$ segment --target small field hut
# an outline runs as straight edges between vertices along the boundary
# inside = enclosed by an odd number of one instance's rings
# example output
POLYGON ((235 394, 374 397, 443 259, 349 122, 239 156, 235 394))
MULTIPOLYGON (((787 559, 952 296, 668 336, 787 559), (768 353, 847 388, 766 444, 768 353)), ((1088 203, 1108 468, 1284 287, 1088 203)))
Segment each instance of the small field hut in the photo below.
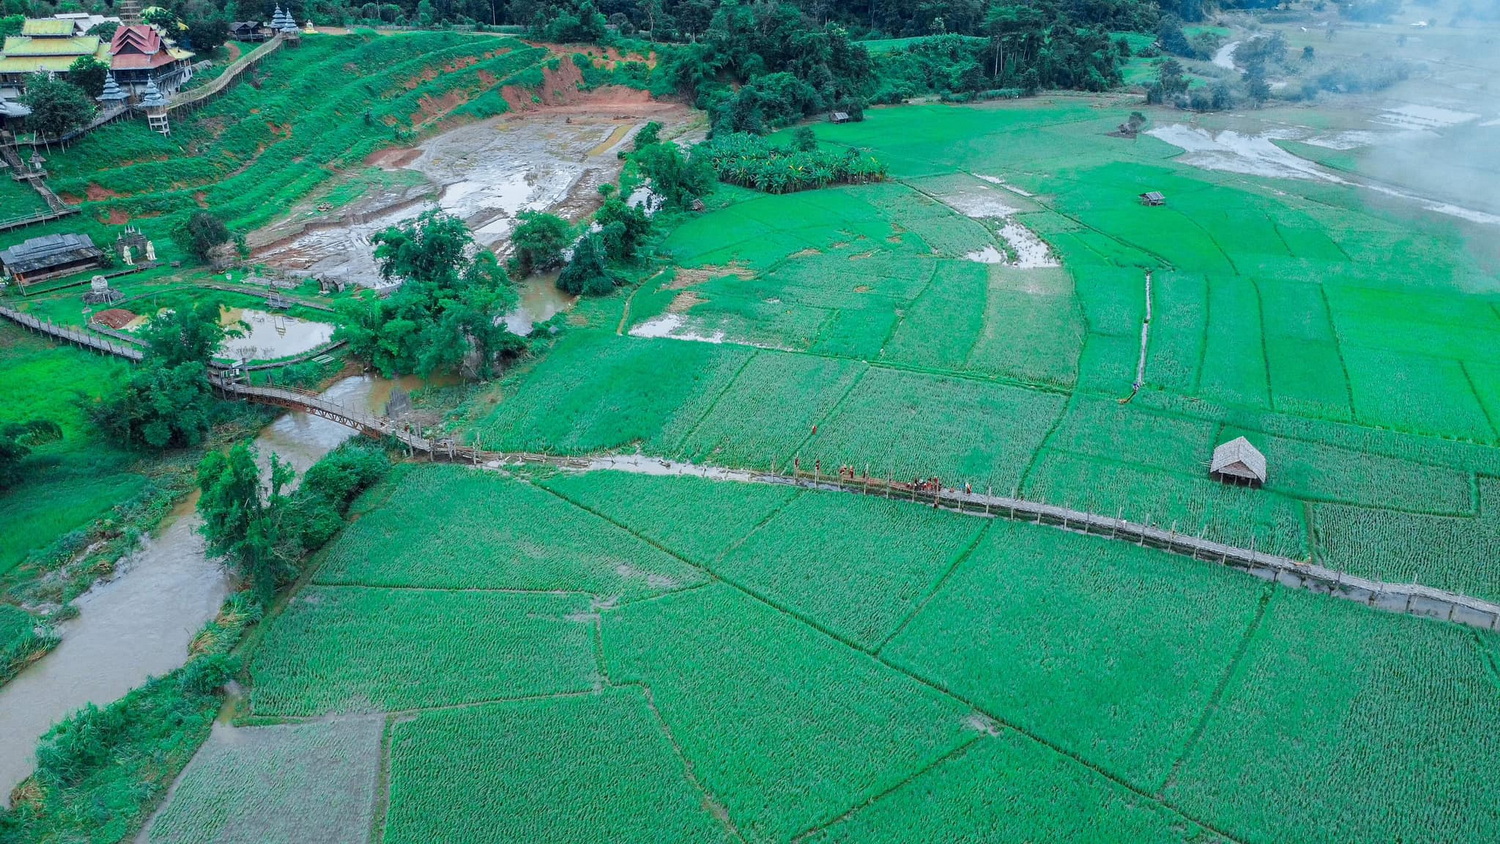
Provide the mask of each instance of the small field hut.
POLYGON ((1265 456, 1251 444, 1245 437, 1241 436, 1217 447, 1214 451, 1210 467, 1210 477, 1225 483, 1260 487, 1267 481, 1267 466, 1265 456))
POLYGON ((839 111, 835 111, 831 113, 830 118, 832 122, 837 124, 846 123, 851 121, 851 117, 847 112, 839 111))
POLYGON ((1148 206, 1163 206, 1167 203, 1164 195, 1159 192, 1153 191, 1140 194, 1139 197, 1141 204, 1148 206))

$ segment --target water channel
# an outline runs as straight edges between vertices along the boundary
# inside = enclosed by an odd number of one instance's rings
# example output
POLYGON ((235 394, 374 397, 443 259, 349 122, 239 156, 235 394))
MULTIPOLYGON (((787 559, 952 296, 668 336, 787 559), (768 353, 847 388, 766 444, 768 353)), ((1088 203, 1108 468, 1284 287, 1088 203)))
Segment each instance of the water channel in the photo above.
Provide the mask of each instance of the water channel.
MULTIPOLYGON (((88 703, 105 706, 152 676, 162 675, 184 663, 191 638, 216 612, 228 590, 227 574, 217 561, 207 559, 195 509, 196 494, 181 502, 158 532, 120 564, 117 575, 74 600, 79 616, 60 625, 62 640, 58 647, 0 688, 0 797, 7 805, 10 791, 33 770, 36 742, 55 722, 88 703)), ((298 412, 285 414, 264 429, 255 442, 263 455, 273 451, 301 472, 353 434, 351 430, 324 419, 298 412)), ((421 386, 419 379, 389 380, 365 374, 338 380, 322 396, 375 413, 382 413, 394 387, 411 390, 421 386)))

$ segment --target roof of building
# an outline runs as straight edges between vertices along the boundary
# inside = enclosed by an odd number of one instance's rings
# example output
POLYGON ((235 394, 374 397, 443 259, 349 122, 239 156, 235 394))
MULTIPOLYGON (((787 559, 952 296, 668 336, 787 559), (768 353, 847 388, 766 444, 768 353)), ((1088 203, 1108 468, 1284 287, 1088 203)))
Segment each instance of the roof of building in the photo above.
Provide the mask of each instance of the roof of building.
POLYGON ((29 239, 8 249, 0 250, 0 263, 14 273, 27 273, 85 259, 102 257, 103 252, 95 246, 88 235, 72 234, 55 234, 29 239))
POLYGON ((75 25, 71 20, 48 18, 46 19, 27 19, 22 26, 22 35, 30 37, 68 37, 74 35, 75 25))
POLYGON ((1252 478, 1263 483, 1266 479, 1267 464, 1264 455, 1251 444, 1245 437, 1241 436, 1217 447, 1214 452, 1210 468, 1211 472, 1246 478, 1252 478))
POLYGON ((46 37, 12 36, 6 38, 0 52, 5 58, 20 57, 73 56, 91 55, 98 53, 100 46, 100 39, 96 36, 71 36, 71 29, 68 37, 46 37))
POLYGON ((118 84, 111 71, 106 71, 106 78, 101 95, 95 98, 102 102, 123 102, 128 99, 128 95, 118 84))
POLYGON ((14 102, 0 95, 0 117, 11 118, 20 118, 28 116, 32 113, 30 108, 20 103, 14 102))
POLYGON ((73 24, 77 34, 84 34, 95 26, 105 22, 122 23, 119 17, 85 13, 61 13, 54 15, 54 19, 65 20, 73 24))
POLYGON ((1140 195, 1142 198, 1153 201, 1164 201, 1165 197, 1161 192, 1151 191, 1152 192, 1147 192, 1140 195))
POLYGON ((149 25, 123 26, 117 30, 110 44, 109 50, 112 57, 110 62, 112 70, 128 70, 151 69, 192 57, 193 53, 175 47, 149 25))
POLYGON ((154 107, 164 106, 167 102, 160 90, 152 79, 148 79, 140 100, 141 106, 154 107))
POLYGON ((231 31, 256 30, 262 26, 262 22, 257 20, 241 21, 232 22, 229 26, 231 31))

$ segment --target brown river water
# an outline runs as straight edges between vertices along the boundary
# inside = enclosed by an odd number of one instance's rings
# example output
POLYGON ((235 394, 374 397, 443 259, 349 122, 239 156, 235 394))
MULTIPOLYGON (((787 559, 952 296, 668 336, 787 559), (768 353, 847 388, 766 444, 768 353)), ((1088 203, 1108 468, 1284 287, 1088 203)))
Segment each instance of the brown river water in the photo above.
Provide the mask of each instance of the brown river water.
MULTIPOLYGON (((191 638, 216 612, 228 591, 228 577, 218 561, 207 559, 196 513, 196 493, 179 504, 162 528, 119 566, 117 575, 74 600, 80 615, 60 625, 62 640, 58 647, 0 688, 0 800, 7 800, 11 790, 33 770, 36 741, 56 722, 87 703, 106 705, 153 676, 163 675, 184 663, 191 638)), ((274 452, 301 472, 353 434, 351 430, 324 419, 290 412, 269 425, 255 441, 263 455, 274 452)), ((365 375, 341 379, 322 395, 361 409, 382 413, 394 387, 410 390, 422 386, 418 379, 391 380, 365 375)))

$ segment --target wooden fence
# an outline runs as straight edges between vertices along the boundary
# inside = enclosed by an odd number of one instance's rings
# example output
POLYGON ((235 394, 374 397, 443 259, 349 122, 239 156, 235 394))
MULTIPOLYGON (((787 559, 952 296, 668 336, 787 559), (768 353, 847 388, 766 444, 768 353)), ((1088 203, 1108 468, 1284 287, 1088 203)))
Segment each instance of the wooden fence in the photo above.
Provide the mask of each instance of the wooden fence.
POLYGON ((278 35, 240 58, 232 64, 220 75, 201 87, 175 94, 169 101, 167 107, 169 112, 182 108, 192 107, 206 101, 226 89, 241 73, 257 64, 264 58, 281 47, 284 42, 282 37, 278 35))

